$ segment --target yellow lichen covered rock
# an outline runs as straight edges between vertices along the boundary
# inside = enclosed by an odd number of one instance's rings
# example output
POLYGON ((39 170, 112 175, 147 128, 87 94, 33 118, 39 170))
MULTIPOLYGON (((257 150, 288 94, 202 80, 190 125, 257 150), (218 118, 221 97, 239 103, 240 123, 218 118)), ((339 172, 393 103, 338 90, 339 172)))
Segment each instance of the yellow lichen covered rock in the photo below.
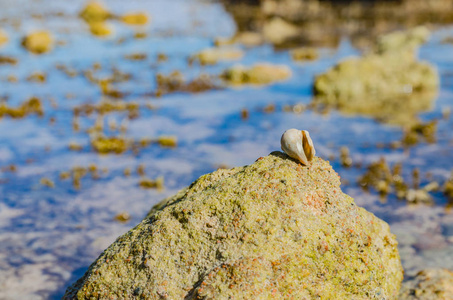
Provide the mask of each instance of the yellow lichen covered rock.
POLYGON ((112 34, 113 30, 112 26, 106 22, 102 21, 94 21, 96 22, 92 22, 88 23, 90 31, 93 35, 100 37, 108 36, 108 35, 112 34))
POLYGON ((318 75, 315 79, 313 88, 315 96, 315 103, 336 108, 345 113, 370 115, 384 121, 388 121, 398 124, 404 124, 416 114, 430 108, 439 86, 439 77, 435 68, 428 63, 417 61, 416 56, 417 46, 427 40, 426 28, 416 28, 411 31, 394 33, 381 37, 377 43, 374 52, 360 57, 349 58, 339 63, 325 73, 318 75))
POLYGON ((248 166, 221 170, 202 176, 189 187, 156 205, 144 220, 109 246, 90 267, 84 276, 67 289, 64 299, 101 299, 112 297, 126 299, 359 299, 396 299, 403 275, 395 238, 390 232, 388 224, 356 205, 351 197, 341 192, 339 178, 328 162, 316 157, 307 168, 280 152, 274 152, 248 166))
POLYGON ((276 65, 261 63, 263 64, 257 64, 249 68, 240 65, 234 66, 224 71, 221 77, 226 81, 231 84, 235 85, 246 84, 268 84, 276 81, 280 81, 288 79, 292 75, 291 70, 287 66, 281 65, 276 65))
POLYGON ((49 32, 45 31, 37 31, 32 33, 31 33, 25 37, 22 41, 22 45, 29 51, 36 54, 42 54, 48 52, 52 49, 54 43, 54 39, 53 37, 49 32))

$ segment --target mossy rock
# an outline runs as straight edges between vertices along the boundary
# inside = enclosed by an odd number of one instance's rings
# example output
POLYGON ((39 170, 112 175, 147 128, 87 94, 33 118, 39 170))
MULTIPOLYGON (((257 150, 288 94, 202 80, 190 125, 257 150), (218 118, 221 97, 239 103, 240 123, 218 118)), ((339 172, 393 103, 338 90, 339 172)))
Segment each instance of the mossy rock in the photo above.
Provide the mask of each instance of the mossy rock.
POLYGON ((189 187, 154 207, 142 222, 118 239, 100 255, 83 277, 67 289, 64 299, 120 298, 125 299, 295 299, 396 299, 403 275, 395 237, 390 233, 388 224, 356 205, 351 197, 341 192, 339 177, 327 161, 315 157, 307 168, 280 152, 274 152, 248 166, 218 171, 202 176, 189 187))
POLYGON ((229 47, 216 47, 214 48, 208 48, 201 51, 193 55, 192 59, 197 61, 203 65, 210 65, 215 64, 219 61, 225 61, 238 60, 242 58, 245 52, 237 48, 229 47))
POLYGON ((419 27, 409 31, 393 33, 380 37, 376 43, 374 52, 360 57, 347 58, 322 74, 316 76, 313 87, 313 91, 315 95, 314 104, 324 107, 332 107, 347 114, 356 114, 367 115, 386 123, 393 123, 399 125, 410 125, 418 113, 431 110, 433 101, 436 97, 439 86, 439 77, 436 69, 428 63, 417 61, 416 56, 417 47, 427 40, 429 33, 425 27, 419 27))

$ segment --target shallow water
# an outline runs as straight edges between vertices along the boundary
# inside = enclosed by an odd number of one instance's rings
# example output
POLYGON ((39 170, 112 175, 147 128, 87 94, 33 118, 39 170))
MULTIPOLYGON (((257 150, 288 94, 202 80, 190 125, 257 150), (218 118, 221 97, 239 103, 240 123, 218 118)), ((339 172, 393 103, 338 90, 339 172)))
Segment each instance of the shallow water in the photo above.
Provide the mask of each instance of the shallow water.
POLYGON ((179 69, 187 79, 195 78, 199 73, 218 74, 233 62, 222 62, 213 66, 188 65, 187 57, 211 45, 216 36, 231 36, 235 30, 234 22, 220 4, 185 0, 125 1, 108 1, 108 8, 116 14, 133 11, 147 11, 151 17, 150 25, 135 27, 111 20, 115 33, 106 39, 90 36, 86 24, 76 16, 85 3, 81 1, 1 1, 0 27, 8 33, 10 41, 0 49, 0 55, 15 57, 18 61, 17 65, 0 64, 0 97, 7 97, 8 106, 16 107, 32 96, 40 98, 44 107, 44 116, 30 115, 22 119, 3 117, 0 121, 0 283, 0 299, 59 299, 67 286, 84 273, 89 265, 109 244, 143 218, 152 205, 189 184, 201 175, 221 167, 232 167, 251 163, 256 159, 279 149, 280 134, 289 127, 310 130, 319 156, 330 160, 334 168, 342 177, 343 191, 354 197, 356 202, 390 223, 392 232, 397 235, 404 268, 408 275, 429 266, 453 268, 453 213, 447 208, 448 200, 441 192, 433 192, 434 205, 409 205, 391 195, 384 200, 373 190, 365 193, 356 182, 368 164, 384 156, 390 164, 403 162, 403 176, 410 184, 413 168, 421 169, 421 187, 433 179, 442 185, 449 177, 453 166, 453 118, 443 118, 442 112, 453 105, 453 45, 440 43, 443 37, 453 34, 453 29, 444 28, 435 32, 428 43, 420 49, 420 58, 437 66, 441 79, 441 88, 431 111, 419 115, 423 121, 438 119, 437 142, 431 144, 423 142, 407 149, 386 146, 402 139, 403 131, 400 127, 382 124, 364 116, 346 116, 334 111, 324 115, 308 109, 299 114, 283 111, 285 105, 310 104, 313 76, 327 69, 340 59, 358 53, 345 38, 337 50, 321 49, 321 58, 315 62, 297 63, 292 61, 287 51, 275 52, 269 44, 247 50, 240 63, 246 65, 262 61, 288 65, 294 74, 289 80, 262 87, 249 86, 206 91, 198 94, 174 93, 157 98, 152 96, 156 88, 155 77, 158 72, 166 74, 179 69), (122 154, 100 155, 92 149, 87 129, 96 123, 96 114, 79 117, 80 131, 73 130, 73 109, 82 103, 97 103, 104 98, 98 86, 92 83, 82 74, 91 69, 96 62, 102 67, 93 74, 99 78, 110 76, 115 68, 132 76, 130 80, 113 83, 113 88, 125 93, 123 101, 140 103, 139 118, 128 120, 127 112, 108 113, 104 118, 104 132, 110 136, 118 135, 117 131, 108 129, 108 123, 127 124, 126 137, 138 140, 166 135, 177 135, 178 147, 164 148, 152 143, 135 153, 130 150, 122 154), (24 34, 35 28, 51 30, 60 43, 48 55, 31 55, 19 45, 24 34), (93 179, 89 174, 81 179, 79 190, 68 179, 62 181, 59 174, 77 166, 86 167, 94 163, 98 170, 99 179, 93 179), (141 163, 145 168, 146 177, 153 179, 164 176, 165 190, 143 189, 139 187, 140 175, 135 171, 141 163), (340 146, 348 146, 355 167, 343 168, 338 157, 340 146), (31 83, 25 79, 36 70, 48 75, 45 83, 31 83), (146 59, 139 61, 125 60, 124 55, 146 53, 146 59), (116 215, 124 212, 130 214, 130 220, 124 224, 115 220, 116 215), (71 78, 55 66, 63 65, 77 73, 71 78), (71 142, 81 145, 82 151, 71 151, 68 147, 71 142), (169 60, 161 63, 157 60, 158 53, 165 53, 169 60), (41 184, 42 177, 55 183, 54 188, 41 184), (148 33, 145 39, 133 38, 136 31, 148 33), (243 108, 250 112, 247 119, 240 118, 243 108), (14 83, 6 79, 12 74, 19 80, 14 83), (271 104, 275 106, 275 112, 264 111, 271 104), (126 168, 133 170, 130 176, 123 175, 126 168), (12 165, 16 166, 14 171, 6 170, 12 165))

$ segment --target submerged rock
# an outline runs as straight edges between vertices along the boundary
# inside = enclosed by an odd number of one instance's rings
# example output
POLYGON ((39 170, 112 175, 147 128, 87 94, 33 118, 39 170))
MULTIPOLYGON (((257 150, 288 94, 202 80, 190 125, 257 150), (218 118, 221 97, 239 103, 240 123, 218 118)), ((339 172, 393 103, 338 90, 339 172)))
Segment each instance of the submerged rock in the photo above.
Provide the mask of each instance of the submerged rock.
POLYGON ((88 23, 89 29, 90 31, 93 35, 101 37, 110 35, 113 31, 113 27, 108 23, 103 21, 94 21, 88 23))
POLYGON ((451 24, 453 18, 451 12, 453 0, 420 1, 418 0, 366 1, 303 0, 221 0, 225 5, 225 9, 232 14, 237 26, 238 33, 252 30, 256 32, 262 33, 266 27, 272 28, 274 20, 283 21, 287 28, 293 29, 281 31, 282 35, 273 35, 276 39, 267 39, 279 48, 290 48, 303 45, 329 47, 337 47, 340 43, 341 39, 345 37, 349 38, 355 47, 368 47, 374 38, 386 32, 403 28, 409 28, 423 24, 437 25, 442 24, 451 24))
POLYGON ((319 57, 319 53, 317 49, 316 48, 308 47, 300 47, 291 51, 291 56, 293 60, 298 61, 310 61, 317 60, 319 57))
POLYGON ((421 271, 413 278, 404 283, 399 298, 401 300, 428 300, 453 299, 453 272, 446 269, 428 269, 421 271))
POLYGON ((41 54, 49 52, 53 47, 54 42, 54 38, 53 37, 49 32, 45 31, 36 31, 32 33, 31 33, 23 38, 22 43, 23 47, 27 49, 29 51, 35 54, 41 54))
POLYGON ((237 65, 225 70, 221 76, 224 80, 231 84, 235 85, 246 84, 268 84, 273 82, 285 80, 292 76, 291 70, 287 66, 283 65, 276 65, 261 63, 263 64, 256 64, 250 68, 247 68, 241 65, 237 65))
POLYGON ((334 107, 346 113, 371 115, 381 121, 399 124, 407 124, 413 120, 415 115, 430 108, 435 97, 439 86, 439 77, 435 68, 428 63, 416 61, 416 47, 427 39, 426 28, 417 28, 405 33, 400 32, 391 34, 380 38, 373 53, 360 57, 350 58, 341 62, 323 74, 316 77, 313 88, 316 97, 315 104, 334 107))
POLYGON ((276 44, 280 44, 289 39, 298 35, 300 31, 298 27, 280 18, 274 18, 264 24, 262 29, 265 40, 271 43, 276 44))
POLYGON ((7 34, 1 29, 0 30, 0 46, 2 46, 2 45, 7 43, 9 39, 7 34))
POLYGON ((87 4, 82 10, 79 14, 79 16, 89 23, 94 22, 102 22, 109 18, 111 14, 108 10, 102 3, 93 1, 87 4))
POLYGON ((376 53, 381 54, 398 51, 408 51, 410 56, 410 52, 416 51, 419 46, 425 43, 429 39, 430 33, 428 29, 424 26, 420 26, 407 31, 398 31, 384 35, 380 36, 377 41, 376 46, 376 53))
POLYGON ((221 38, 223 37, 216 38, 215 43, 216 46, 223 46, 237 44, 241 44, 247 47, 251 47, 258 46, 264 43, 264 39, 262 35, 259 33, 250 31, 246 31, 244 32, 240 32, 236 33, 233 37, 229 38, 221 38))
POLYGON ((130 25, 144 25, 148 23, 149 21, 148 15, 144 13, 130 13, 122 16, 120 19, 123 22, 130 25))
POLYGON ((245 52, 237 48, 227 47, 217 47, 215 48, 211 48, 205 49, 193 55, 192 59, 199 61, 200 64, 205 65, 215 64, 219 61, 230 60, 238 60, 242 58, 245 52))
POLYGON ((202 176, 189 187, 156 205, 142 222, 118 239, 100 255, 83 277, 67 289, 64 299, 118 298, 133 299, 259 299, 272 297, 278 299, 396 299, 403 275, 395 238, 390 232, 388 224, 356 205, 351 197, 341 192, 339 177, 328 163, 316 156, 307 168, 280 152, 273 152, 269 156, 261 158, 251 165, 227 170, 223 169, 202 176))

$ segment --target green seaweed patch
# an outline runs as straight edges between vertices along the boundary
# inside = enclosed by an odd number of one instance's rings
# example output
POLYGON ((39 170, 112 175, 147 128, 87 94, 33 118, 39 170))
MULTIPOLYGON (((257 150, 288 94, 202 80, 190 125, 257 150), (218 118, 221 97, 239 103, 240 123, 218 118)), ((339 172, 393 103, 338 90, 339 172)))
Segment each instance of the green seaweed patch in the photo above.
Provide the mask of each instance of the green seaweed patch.
POLYGON ((149 18, 147 14, 145 13, 128 13, 118 18, 124 23, 130 25, 145 25, 149 22, 149 18))
POLYGON ((370 164, 367 168, 367 172, 359 178, 358 183, 366 190, 372 187, 383 197, 393 193, 400 199, 404 199, 408 203, 416 204, 418 203, 433 204, 433 200, 430 193, 438 189, 440 185, 436 182, 432 181, 420 188, 420 175, 418 169, 414 169, 412 173, 412 187, 402 178, 402 164, 400 163, 395 164, 392 169, 390 167, 383 157, 378 161, 370 164))
POLYGON ((242 58, 245 52, 237 48, 227 47, 216 47, 214 48, 208 48, 201 51, 193 55, 190 60, 198 61, 202 65, 211 65, 215 64, 219 61, 225 61, 238 60, 242 58))
POLYGON ((50 188, 54 188, 55 186, 55 182, 50 179, 46 177, 42 177, 44 178, 41 178, 40 183, 41 185, 46 186, 50 188))
POLYGON ((120 223, 124 223, 128 222, 131 218, 130 214, 126 212, 122 212, 120 213, 116 215, 115 214, 114 220, 120 222, 120 223))
POLYGON ((1 29, 0 30, 0 46, 4 45, 5 44, 9 41, 8 34, 7 36, 6 32, 1 29))
MULTIPOLYGON (((90 174, 92 179, 95 180, 99 179, 102 176, 100 175, 101 171, 96 164, 91 164, 85 167, 83 166, 76 166, 72 168, 68 171, 64 171, 59 174, 60 181, 61 180, 73 179, 72 180, 72 184, 74 189, 79 190, 81 189, 81 181, 86 175, 90 174)), ((101 172, 106 173, 107 172, 106 168, 101 172)))
POLYGON ((0 117, 8 116, 12 118, 23 118, 31 114, 36 114, 39 116, 44 116, 44 111, 42 107, 41 101, 38 97, 33 97, 23 103, 17 108, 10 107, 3 103, 0 104, 0 117))
POLYGON ((177 137, 175 136, 160 136, 157 138, 157 142, 160 146, 165 147, 170 147, 172 148, 177 147, 178 141, 177 137))
POLYGON ((88 116, 94 114, 92 113, 97 113, 103 115, 113 112, 123 111, 128 112, 129 115, 138 115, 140 106, 137 102, 114 101, 104 100, 97 104, 91 104, 89 103, 80 105, 73 108, 73 113, 75 116, 84 115, 88 116))
POLYGON ((131 142, 125 138, 123 137, 103 137, 99 136, 99 137, 94 138, 91 140, 91 144, 94 150, 99 153, 102 154, 107 154, 111 153, 120 154, 128 150, 128 148, 131 142))
POLYGON ((404 134, 402 140, 403 145, 408 146, 412 146, 417 144, 423 141, 430 143, 436 143, 437 124, 438 120, 431 120, 433 121, 423 122, 419 121, 404 130, 404 134))
POLYGON ((92 35, 99 37, 103 37, 111 35, 114 31, 112 25, 107 22, 101 21, 94 21, 88 23, 89 29, 92 35))
POLYGON ((160 74, 160 73, 156 75, 156 80, 157 88, 155 94, 158 97, 167 94, 179 92, 197 93, 220 88, 215 82, 212 77, 206 74, 202 74, 190 81, 186 81, 183 75, 180 71, 174 71, 168 75, 160 74))
POLYGON ((125 55, 124 58, 128 60, 137 61, 142 61, 147 59, 147 54, 145 53, 133 53, 131 54, 125 55))
POLYGON ((47 79, 47 77, 45 73, 41 72, 34 72, 27 77, 27 81, 41 83, 45 83, 47 79))

